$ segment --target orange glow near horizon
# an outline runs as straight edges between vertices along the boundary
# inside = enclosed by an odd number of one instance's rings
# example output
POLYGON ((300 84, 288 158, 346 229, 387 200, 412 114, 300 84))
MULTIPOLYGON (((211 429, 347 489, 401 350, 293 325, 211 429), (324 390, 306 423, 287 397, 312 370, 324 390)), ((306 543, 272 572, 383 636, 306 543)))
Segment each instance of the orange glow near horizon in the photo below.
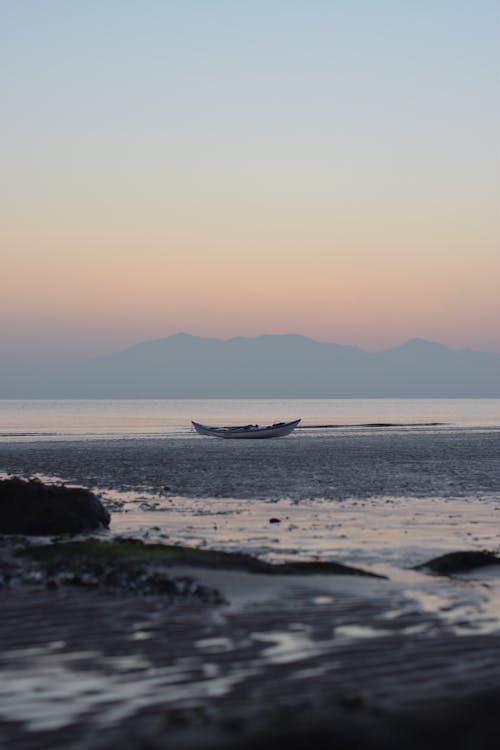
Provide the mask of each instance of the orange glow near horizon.
POLYGON ((1 305, 19 329, 31 330, 36 338, 48 330, 64 339, 82 336, 90 341, 94 332, 98 350, 110 350, 135 341, 165 336, 179 331, 224 338, 278 332, 300 333, 320 340, 359 345, 370 350, 395 345, 415 335, 451 345, 500 350, 497 315, 500 264, 493 254, 479 265, 474 255, 455 245, 455 255, 424 246, 403 253, 396 247, 371 247, 369 252, 362 249, 362 235, 356 244, 332 233, 331 239, 316 235, 316 247, 303 248, 304 238, 290 237, 288 247, 282 237, 272 246, 272 234, 255 249, 246 235, 219 244, 209 236, 201 246, 198 237, 185 237, 151 248, 133 247, 129 239, 125 253, 115 237, 113 250, 95 245, 86 253, 83 238, 34 253, 24 247, 5 261, 1 305))

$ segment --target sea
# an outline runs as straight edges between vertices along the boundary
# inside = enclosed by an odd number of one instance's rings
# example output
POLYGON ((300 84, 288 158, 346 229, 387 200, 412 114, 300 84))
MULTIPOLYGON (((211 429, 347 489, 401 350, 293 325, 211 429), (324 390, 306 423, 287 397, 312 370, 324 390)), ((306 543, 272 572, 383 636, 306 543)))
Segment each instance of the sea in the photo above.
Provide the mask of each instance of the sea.
POLYGON ((301 425, 296 435, 310 428, 316 437, 326 430, 395 429, 420 430, 431 427, 439 430, 454 429, 500 429, 500 399, 277 399, 253 400, 213 399, 209 400, 138 399, 134 400, 0 400, 0 441, 83 440, 131 438, 184 438, 195 437, 191 420, 213 425, 264 424, 301 418, 301 425))

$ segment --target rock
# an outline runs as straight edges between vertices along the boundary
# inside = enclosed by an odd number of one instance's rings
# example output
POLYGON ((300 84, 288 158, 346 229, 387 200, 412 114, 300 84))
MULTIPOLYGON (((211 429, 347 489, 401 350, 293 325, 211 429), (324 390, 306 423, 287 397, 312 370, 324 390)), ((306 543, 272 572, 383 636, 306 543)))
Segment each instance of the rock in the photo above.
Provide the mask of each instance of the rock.
POLYGON ((87 489, 56 484, 46 484, 36 479, 26 480, 16 477, 0 481, 0 533, 32 535, 75 534, 109 526, 111 516, 96 496, 87 489))
POLYGON ((500 558, 488 551, 458 551, 445 554, 432 559, 422 564, 415 566, 415 570, 428 570, 441 575, 450 575, 467 572, 482 567, 494 565, 500 565, 500 558))

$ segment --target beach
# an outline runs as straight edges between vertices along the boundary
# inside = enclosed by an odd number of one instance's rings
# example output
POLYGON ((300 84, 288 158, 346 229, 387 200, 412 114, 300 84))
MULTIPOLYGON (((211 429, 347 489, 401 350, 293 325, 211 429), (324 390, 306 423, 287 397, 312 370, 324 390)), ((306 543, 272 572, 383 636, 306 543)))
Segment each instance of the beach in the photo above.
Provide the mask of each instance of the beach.
POLYGON ((148 0, 4 0, 0 5, 2 104, 0 359, 0 750, 495 750, 500 738, 500 306, 498 96, 500 0, 421 2, 417 0, 148 0))
POLYGON ((293 561, 334 561, 354 567, 361 575, 270 575, 198 564, 170 566, 169 575, 191 579, 220 593, 222 601, 103 592, 60 585, 55 591, 28 584, 2 589, 0 740, 21 748, 166 748, 265 747, 285 742, 291 747, 306 747, 312 737, 318 746, 359 747, 486 747, 499 728, 500 680, 500 567, 493 562, 500 549, 500 431, 495 427, 420 426, 416 428, 360 428, 342 431, 313 429, 272 441, 224 441, 191 436, 0 442, 0 469, 6 474, 40 477, 93 488, 111 513, 110 529, 93 535, 101 540, 135 539, 139 542, 241 553, 278 565, 293 561), (446 554, 486 550, 492 553, 491 564, 461 566, 440 575, 424 564, 446 554))

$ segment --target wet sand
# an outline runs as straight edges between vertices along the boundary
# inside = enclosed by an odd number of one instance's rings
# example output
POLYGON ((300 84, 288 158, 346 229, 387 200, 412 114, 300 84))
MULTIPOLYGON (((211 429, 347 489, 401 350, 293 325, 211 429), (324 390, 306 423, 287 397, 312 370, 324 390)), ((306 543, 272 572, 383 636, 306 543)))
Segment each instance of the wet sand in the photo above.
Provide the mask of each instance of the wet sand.
MULTIPOLYGON (((486 747, 477 740, 500 725, 497 711, 483 715, 483 705, 499 704, 499 634, 458 635, 432 615, 409 606, 400 593, 384 581, 343 579, 270 581, 256 575, 226 572, 215 576, 228 589, 245 590, 245 601, 229 607, 166 602, 161 597, 107 597, 89 592, 27 590, 2 593, 1 643, 0 740, 2 747, 43 748, 159 748, 260 746, 276 732, 297 742, 298 733, 314 729, 322 743, 337 736, 341 725, 342 747, 395 747, 404 738, 404 747, 416 747, 410 728, 431 722, 431 736, 443 747, 486 747), (457 700, 471 711, 466 724, 476 735, 474 745, 457 736, 452 727, 465 719, 455 713, 457 700)), ((213 581, 215 577, 198 571, 201 581, 213 581)))
POLYGON ((144 540, 194 544, 207 548, 241 549, 277 562, 288 559, 334 559, 386 575, 385 580, 342 576, 269 576, 236 571, 175 567, 171 575, 191 575, 202 584, 218 588, 227 602, 220 605, 127 594, 107 595, 66 587, 51 591, 29 586, 0 591, 0 746, 36 750, 43 748, 170 748, 250 748, 267 746, 365 748, 478 748, 495 746, 500 728, 500 575, 496 566, 444 578, 411 567, 453 549, 499 549, 497 433, 474 433, 468 443, 447 434, 432 437, 432 444, 414 436, 384 436, 381 443, 363 435, 350 461, 337 441, 278 443, 261 457, 260 475, 255 454, 198 441, 130 441, 0 446, 0 468, 11 472, 50 475, 100 488, 113 516, 109 537, 134 535, 144 540), (280 495, 274 469, 285 460, 291 481, 280 495), (247 501, 257 479, 268 491, 247 501), (419 461, 426 470, 408 492, 419 461), (406 485, 406 493, 388 495, 385 490, 406 485), (183 497, 178 488, 196 486, 199 490, 183 497), (327 487, 342 502, 332 503, 323 492, 327 487), (308 471, 309 493, 303 493, 308 471), (300 452, 300 470, 293 467, 300 452))

